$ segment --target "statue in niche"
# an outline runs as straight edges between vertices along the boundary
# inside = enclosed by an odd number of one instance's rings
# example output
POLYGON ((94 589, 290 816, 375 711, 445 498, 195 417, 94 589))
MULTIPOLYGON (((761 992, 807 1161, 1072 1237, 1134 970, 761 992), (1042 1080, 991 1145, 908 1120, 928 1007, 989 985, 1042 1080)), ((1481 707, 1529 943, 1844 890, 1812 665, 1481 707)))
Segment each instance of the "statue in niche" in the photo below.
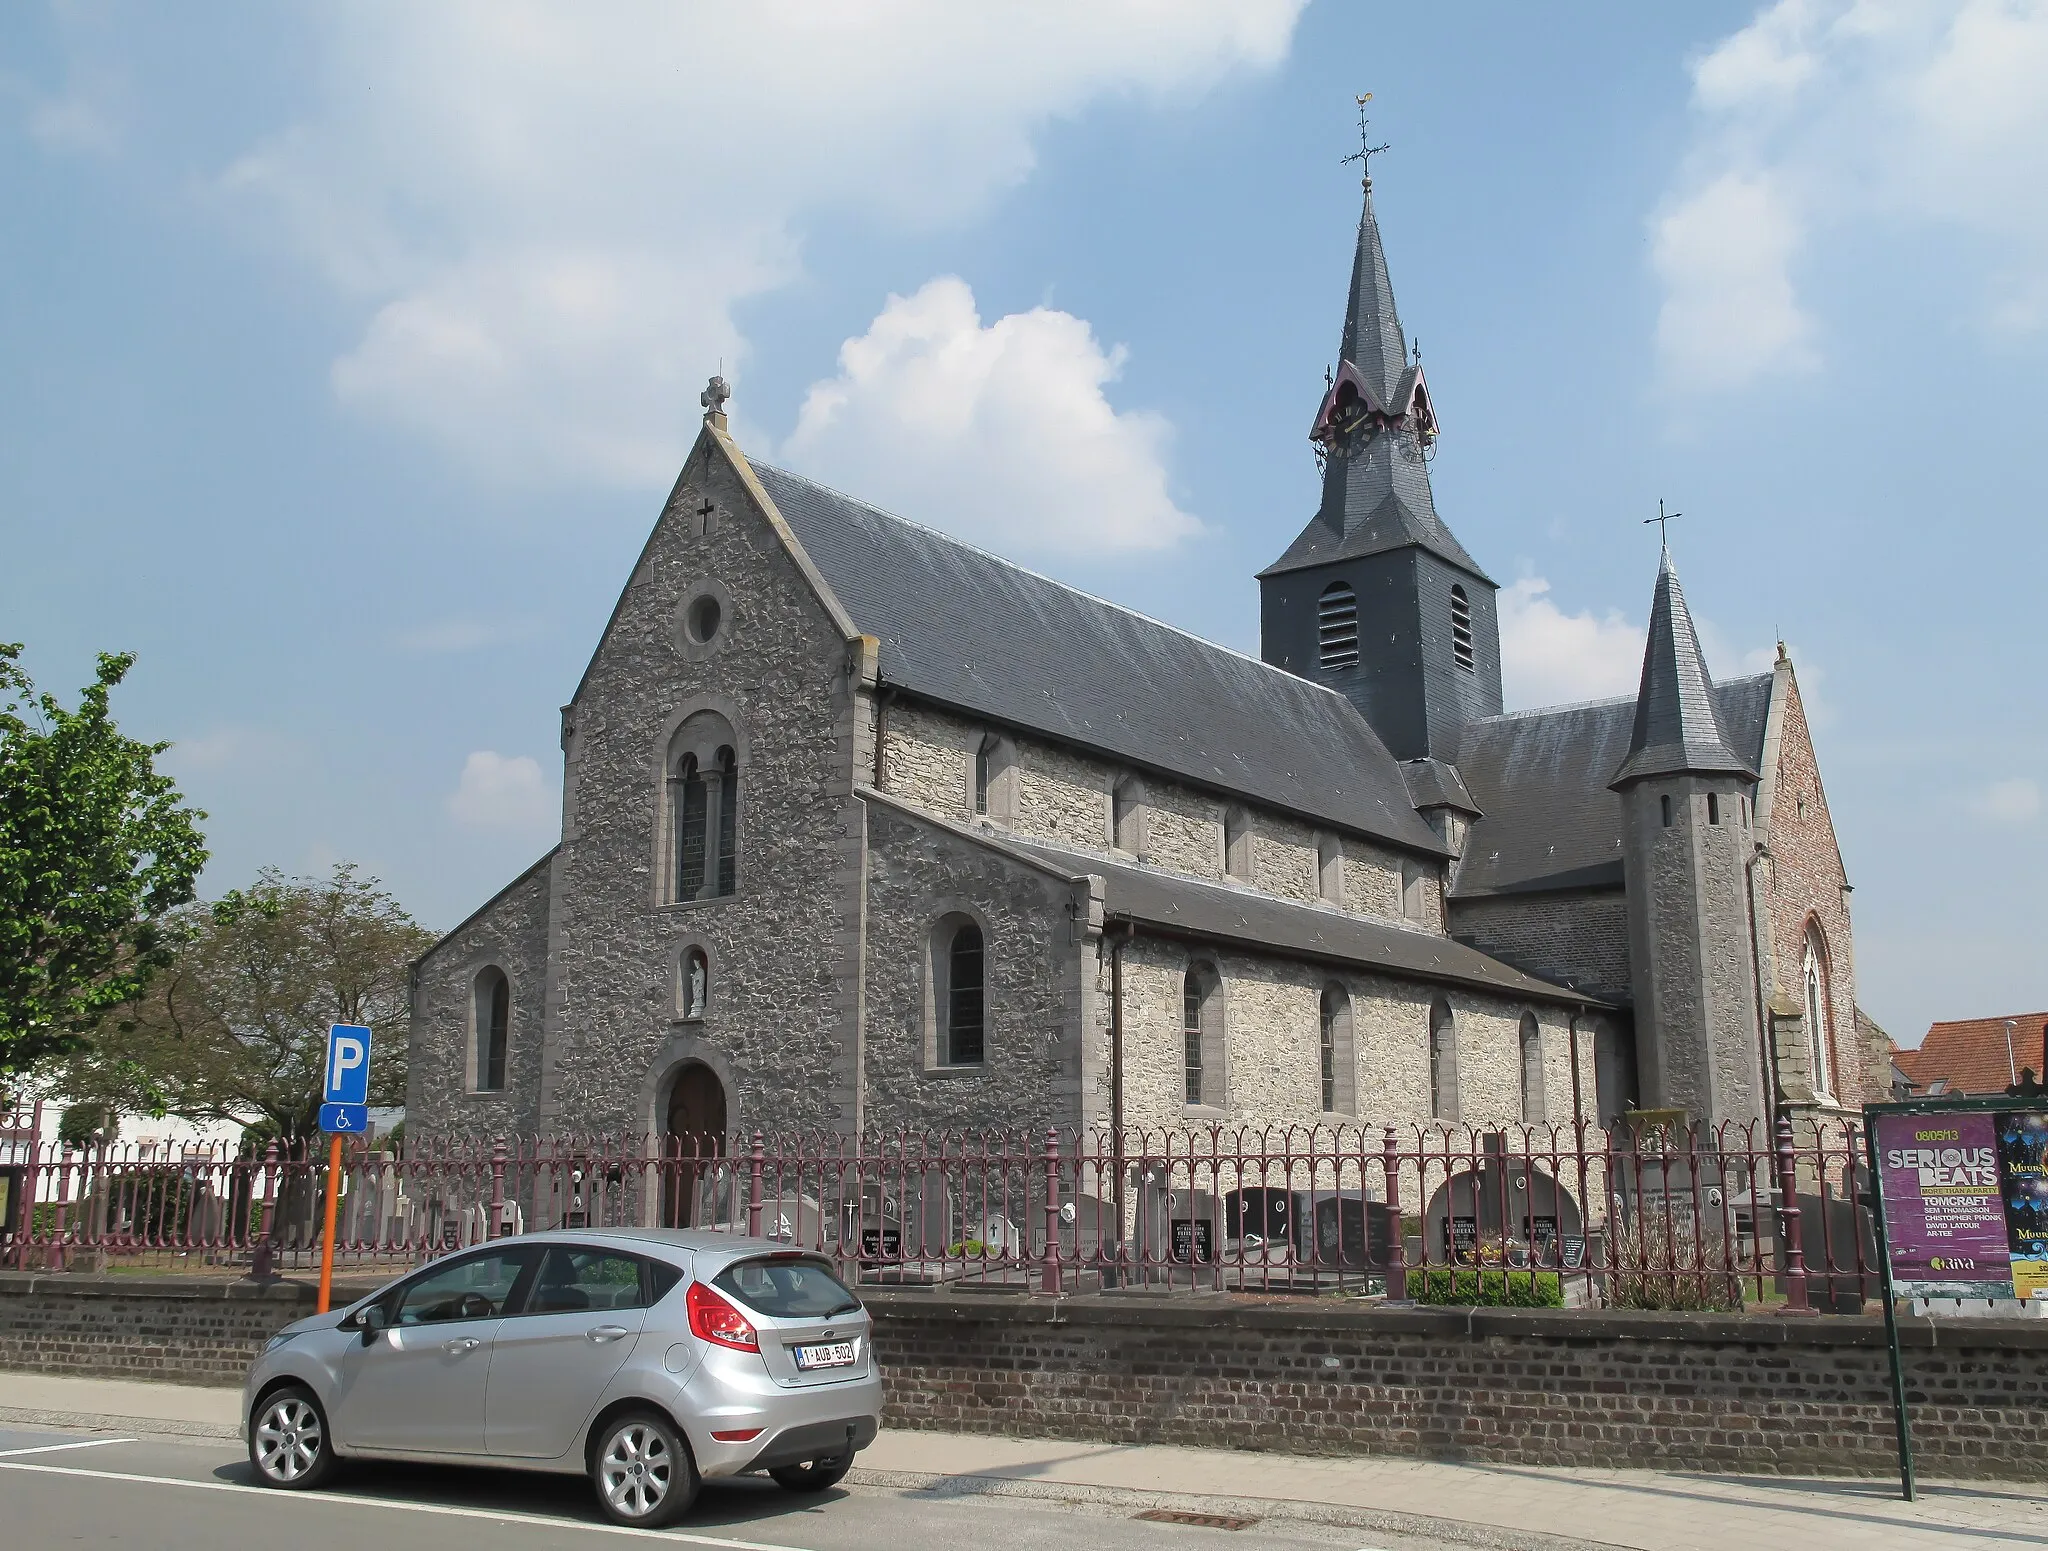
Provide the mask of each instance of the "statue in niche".
POLYGON ((704 1016, 707 991, 708 967, 704 954, 694 950, 689 954, 687 975, 685 1005, 685 1018, 698 1019, 704 1016))

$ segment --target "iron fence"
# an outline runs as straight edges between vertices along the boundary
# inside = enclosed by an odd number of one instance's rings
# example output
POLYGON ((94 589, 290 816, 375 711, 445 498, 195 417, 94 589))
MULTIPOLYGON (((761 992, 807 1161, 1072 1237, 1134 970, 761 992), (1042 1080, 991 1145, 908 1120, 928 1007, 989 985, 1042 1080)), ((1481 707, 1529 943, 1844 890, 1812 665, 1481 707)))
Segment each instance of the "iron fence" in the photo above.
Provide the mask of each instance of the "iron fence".
MULTIPOLYGON (((1048 1292, 1103 1288, 1381 1296, 1430 1302, 1739 1310, 1763 1305, 1857 1311, 1878 1289, 1856 1123, 1780 1121, 1776 1126, 1371 1126, 835 1135, 411 1137, 395 1148, 348 1139, 339 1181, 337 1267, 385 1275, 482 1240, 548 1227, 694 1226, 760 1235, 833 1257, 851 1282, 1048 1292)), ((71 1148, 45 1135, 42 1111, 0 1116, 0 1265, 32 1270, 163 1271, 266 1276, 315 1266, 326 1169, 323 1145, 71 1148)))

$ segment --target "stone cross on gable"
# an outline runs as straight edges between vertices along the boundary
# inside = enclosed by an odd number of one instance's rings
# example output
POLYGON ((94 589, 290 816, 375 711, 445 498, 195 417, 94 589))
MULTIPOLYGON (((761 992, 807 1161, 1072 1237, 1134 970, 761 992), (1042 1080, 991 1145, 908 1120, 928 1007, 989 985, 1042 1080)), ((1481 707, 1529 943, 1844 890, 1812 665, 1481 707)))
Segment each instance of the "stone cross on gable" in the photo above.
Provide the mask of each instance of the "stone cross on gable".
POLYGON ((714 375, 709 381, 706 388, 700 396, 700 404, 704 409, 706 418, 722 430, 725 425, 724 406, 731 396, 730 387, 722 375, 714 375))

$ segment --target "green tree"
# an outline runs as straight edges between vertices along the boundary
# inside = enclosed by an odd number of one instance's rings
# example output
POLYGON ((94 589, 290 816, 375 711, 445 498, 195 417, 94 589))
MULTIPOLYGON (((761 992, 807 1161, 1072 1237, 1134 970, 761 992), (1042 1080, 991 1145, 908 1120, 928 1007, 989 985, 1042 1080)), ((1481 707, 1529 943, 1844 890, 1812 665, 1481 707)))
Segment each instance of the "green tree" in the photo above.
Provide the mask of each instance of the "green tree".
POLYGON ((19 666, 20 644, 0 643, 0 1082, 75 1049, 111 1008, 136 1000, 170 955, 166 919, 194 898, 195 881, 208 856, 197 823, 207 815, 186 806, 174 782, 153 763, 169 746, 124 737, 109 714, 109 697, 135 661, 130 654, 101 654, 95 682, 81 693, 75 711, 37 690, 19 666))
POLYGON ((248 889, 179 912, 175 954, 139 999, 105 1019, 89 1045, 58 1076, 63 1092, 78 1101, 106 1103, 126 1112, 171 1113, 196 1121, 239 1120, 280 1138, 305 1138, 315 1131, 327 1027, 334 1022, 368 1024, 374 1028, 371 1103, 402 1103, 405 1083, 405 1030, 411 965, 433 940, 380 884, 343 863, 324 879, 294 879, 267 868, 248 889))

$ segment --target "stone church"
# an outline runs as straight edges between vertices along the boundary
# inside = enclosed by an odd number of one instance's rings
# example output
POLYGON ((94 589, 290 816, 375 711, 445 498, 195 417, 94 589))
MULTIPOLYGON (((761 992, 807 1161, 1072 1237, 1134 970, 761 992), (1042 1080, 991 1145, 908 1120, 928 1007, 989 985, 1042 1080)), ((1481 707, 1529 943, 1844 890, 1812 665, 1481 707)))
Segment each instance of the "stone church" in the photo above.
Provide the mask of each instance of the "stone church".
POLYGON ((1504 714, 1495 583, 1436 512, 1428 468, 1439 430, 1432 392, 1400 328, 1368 178, 1339 357, 1311 430, 1325 470, 1320 509, 1261 576, 1261 660, 1235 653, 747 456, 730 436, 716 379, 703 426, 562 718, 563 814, 560 842, 422 957, 414 974, 408 1119, 414 1131, 702 1131, 1309 1123, 1602 1124, 1631 1108, 1748 1122, 1784 1102, 1814 1112, 1885 1096, 1886 1053, 1858 1030, 1848 888, 1791 662, 1720 685, 1710 677, 1668 552, 1658 570, 1637 696, 1504 714))

